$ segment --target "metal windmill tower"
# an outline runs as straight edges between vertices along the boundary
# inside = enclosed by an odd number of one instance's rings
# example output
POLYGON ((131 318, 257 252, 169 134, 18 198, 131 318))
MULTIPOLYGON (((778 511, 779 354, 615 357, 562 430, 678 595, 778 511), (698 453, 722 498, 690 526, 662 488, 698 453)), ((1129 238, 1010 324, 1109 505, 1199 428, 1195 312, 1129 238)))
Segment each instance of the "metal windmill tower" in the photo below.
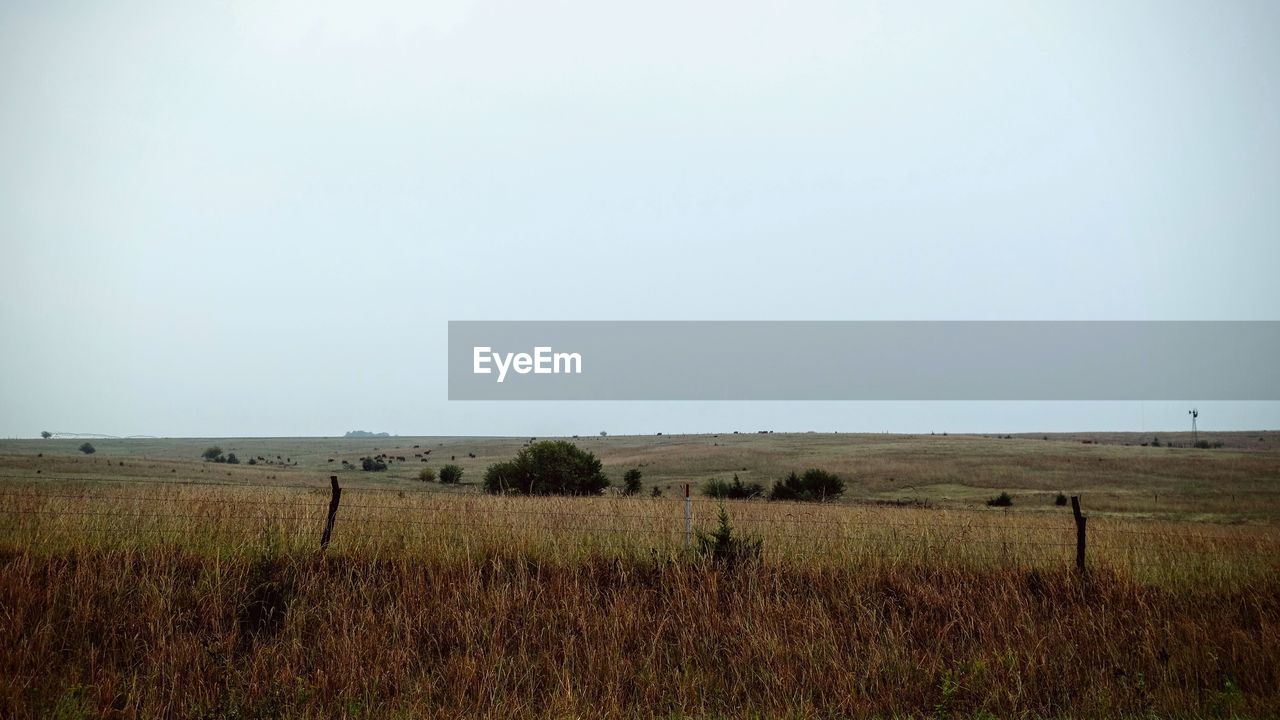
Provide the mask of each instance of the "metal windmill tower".
POLYGON ((1191 415, 1193 434, 1193 442, 1198 443, 1198 432, 1197 427, 1198 409, 1193 408, 1187 412, 1191 415))

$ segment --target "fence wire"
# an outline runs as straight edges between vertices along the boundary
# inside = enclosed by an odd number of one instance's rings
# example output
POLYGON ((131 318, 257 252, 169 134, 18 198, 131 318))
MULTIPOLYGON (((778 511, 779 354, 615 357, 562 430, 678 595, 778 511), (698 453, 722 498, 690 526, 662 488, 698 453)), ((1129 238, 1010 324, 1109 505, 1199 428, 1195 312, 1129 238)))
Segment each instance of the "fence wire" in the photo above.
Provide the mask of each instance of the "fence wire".
MULTIPOLYGON (((0 493, 0 540, 14 544, 73 544, 81 539, 99 544, 162 541, 180 544, 233 538, 247 544, 288 542, 300 545, 317 543, 328 513, 330 488, 322 485, 234 483, 196 480, 104 482, 101 487, 63 485, 56 481, 86 481, 81 477, 10 477, 0 493)), ((622 498, 576 498, 535 505, 505 496, 468 496, 391 488, 343 487, 330 549, 385 544, 484 542, 508 537, 559 544, 576 536, 582 543, 668 551, 695 548, 717 528, 720 504, 703 498, 693 503, 690 521, 686 525, 684 499, 622 498)), ((743 501, 725 505, 734 533, 762 540, 767 553, 974 559, 1035 566, 1069 565, 1074 559, 1076 531, 1071 515, 1023 514, 995 519, 992 512, 743 501)), ((1091 561, 1143 571, 1239 566, 1272 573, 1280 571, 1280 532, 1273 526, 1205 526, 1101 517, 1089 521, 1087 537, 1091 561)))

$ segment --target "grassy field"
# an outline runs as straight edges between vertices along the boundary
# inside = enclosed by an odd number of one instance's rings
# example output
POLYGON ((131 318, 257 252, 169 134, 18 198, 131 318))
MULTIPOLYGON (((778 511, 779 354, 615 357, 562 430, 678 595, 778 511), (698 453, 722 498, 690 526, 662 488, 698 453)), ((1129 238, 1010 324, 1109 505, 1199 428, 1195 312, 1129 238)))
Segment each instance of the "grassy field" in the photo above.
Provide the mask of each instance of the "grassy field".
MULTIPOLYGON (((76 451, 82 440, 0 441, 0 717, 934 717, 1276 717, 1280 706, 1280 433, 1212 435, 1222 448, 1142 447, 1152 438, 1120 435, 1008 437, 775 434, 581 438, 615 480, 630 466, 645 472, 641 497, 523 498, 484 496, 474 484, 489 463, 507 459, 531 438, 92 440, 94 455, 76 451), (761 560, 728 567, 685 547, 682 483, 734 477, 764 483, 808 466, 837 471, 850 482, 843 501, 824 505, 734 500, 723 505, 737 531, 762 541, 761 560), (1058 492, 1081 496, 1089 521, 1089 572, 1074 572, 1075 530, 1070 510, 1053 503, 1058 492), (329 500, 328 475, 338 475, 344 490, 329 551, 316 548, 329 500), (459 487, 418 482, 417 470, 453 462, 466 469, 459 487), (382 474, 342 469, 342 461, 380 453, 403 458, 382 474), (263 464, 227 466, 198 459, 211 443, 263 464), (1011 508, 987 508, 985 500, 1004 490, 1015 496, 1011 508)), ((712 530, 720 504, 695 497, 693 526, 712 530)), ((1189 445, 1190 437, 1161 435, 1161 444, 1189 445)))
MULTIPOLYGON (((1052 511, 1056 494, 1082 495, 1090 512, 1171 520, 1200 520, 1212 522, 1280 522, 1280 432, 1202 433, 1203 438, 1223 443, 1224 448, 1192 449, 1190 433, 1029 435, 1011 437, 818 434, 724 434, 714 435, 585 437, 573 440, 599 457, 616 485, 625 469, 637 467, 643 471, 646 495, 655 486, 670 496, 679 492, 681 483, 701 484, 711 477, 770 483, 791 470, 818 467, 839 473, 849 482, 844 502, 915 501, 943 508, 972 508, 1005 490, 1015 496, 1015 511, 1052 511), (1158 436, 1162 447, 1141 446, 1158 436)), ((416 479, 419 468, 455 463, 466 471, 459 487, 430 486, 431 491, 474 493, 485 466, 512 457, 529 438, 394 438, 369 439, 309 438, 90 440, 98 452, 87 457, 76 450, 84 439, 0 440, 0 480, 68 478, 72 480, 195 480, 258 483, 326 483, 330 474, 338 475, 343 485, 423 489, 416 479), (200 452, 213 443, 245 460, 262 456, 271 464, 227 466, 200 462, 200 452), (381 453, 406 458, 381 474, 343 468, 341 462, 381 453)))

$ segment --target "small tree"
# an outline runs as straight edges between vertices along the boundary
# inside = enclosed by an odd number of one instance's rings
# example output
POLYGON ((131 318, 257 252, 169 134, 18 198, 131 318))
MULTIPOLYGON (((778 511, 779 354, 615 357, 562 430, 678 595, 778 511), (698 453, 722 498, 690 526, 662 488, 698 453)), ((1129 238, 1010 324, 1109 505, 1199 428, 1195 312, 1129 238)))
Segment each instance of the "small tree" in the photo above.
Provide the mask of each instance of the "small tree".
POLYGON ((225 462, 229 464, 239 464, 239 460, 235 453, 230 453, 225 457, 225 462))
POLYGON ((85 442, 80 445, 78 449, 83 453, 87 455, 95 453, 96 451, 95 447, 89 442, 85 442))
POLYGON ((423 482, 434 482, 436 479, 436 473, 431 467, 425 467, 420 470, 418 474, 418 479, 423 482))
POLYGON ((492 465, 485 471, 484 484, 485 491, 493 494, 510 493, 534 495, 600 495, 610 483, 603 472, 601 463, 593 454, 565 441, 540 441, 521 449, 513 460, 492 465))
POLYGON ((441 468, 439 475, 440 482, 444 484, 456 484, 461 481, 464 471, 459 465, 449 464, 441 468))
POLYGON ((52 433, 50 431, 44 430, 46 431, 42 431, 40 435, 44 439, 48 439, 52 437, 52 433))
POLYGON ((757 562, 760 558, 762 549, 762 539, 758 537, 743 536, 739 533, 735 534, 727 512, 723 505, 719 508, 718 528, 710 533, 697 532, 698 553, 715 563, 723 565, 731 569, 739 565, 757 562))
POLYGON ((218 446, 210 446, 202 454, 203 460, 217 462, 223 454, 223 450, 218 446))
POLYGON ((364 457, 361 463, 362 470, 371 472, 380 471, 385 471, 387 468, 387 464, 377 459, 370 457, 364 457))
POLYGON ((637 468, 633 468, 626 471, 623 476, 623 495, 630 496, 637 494, 641 488, 641 484, 642 472, 637 468))
POLYGON ((987 501, 987 506, 998 507, 1008 507, 1013 505, 1013 498, 1008 492, 1001 492, 998 496, 987 501))

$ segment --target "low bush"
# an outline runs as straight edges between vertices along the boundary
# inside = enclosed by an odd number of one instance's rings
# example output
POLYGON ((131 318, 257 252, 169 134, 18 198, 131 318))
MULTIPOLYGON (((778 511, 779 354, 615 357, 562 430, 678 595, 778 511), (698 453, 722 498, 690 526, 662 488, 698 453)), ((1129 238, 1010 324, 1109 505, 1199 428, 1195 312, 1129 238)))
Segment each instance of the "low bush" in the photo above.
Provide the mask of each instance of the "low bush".
POLYGON ((88 454, 92 454, 96 452, 96 448, 90 443, 86 442, 78 447, 78 450, 87 455, 88 454))
POLYGON ((642 472, 637 468, 633 468, 626 471, 623 476, 623 482, 622 495, 631 496, 638 494, 641 488, 641 484, 642 472))
POLYGON ((785 479, 775 482, 769 496, 769 500, 792 501, 831 501, 837 499, 844 491, 844 481, 837 475, 817 468, 806 470, 801 476, 792 471, 785 479))
POLYGON ((764 496, 764 486, 758 483, 743 483, 735 473, 731 482, 713 478, 703 484, 701 491, 704 496, 719 499, 746 499, 764 496))
POLYGON ((418 479, 423 482, 433 482, 437 480, 436 472, 431 468, 427 467, 420 470, 418 474, 418 479))
POLYGON ((998 507, 1008 507, 1013 505, 1013 497, 1006 492, 1001 492, 1000 495, 987 501, 987 506, 998 507))
POLYGON ((463 470, 459 465, 449 464, 441 468, 439 475, 439 481, 444 484, 456 484, 461 481, 463 474, 463 470))
MULTIPOLYGON (((1066 506, 1068 503, 1068 497, 1061 493, 1058 493, 1055 498, 1055 506, 1066 506)), ((1011 504, 1011 497, 1010 502, 1011 504)))
POLYGON ((378 459, 370 457, 362 458, 361 464, 362 470, 371 472, 380 471, 384 471, 388 468, 386 463, 378 459))

